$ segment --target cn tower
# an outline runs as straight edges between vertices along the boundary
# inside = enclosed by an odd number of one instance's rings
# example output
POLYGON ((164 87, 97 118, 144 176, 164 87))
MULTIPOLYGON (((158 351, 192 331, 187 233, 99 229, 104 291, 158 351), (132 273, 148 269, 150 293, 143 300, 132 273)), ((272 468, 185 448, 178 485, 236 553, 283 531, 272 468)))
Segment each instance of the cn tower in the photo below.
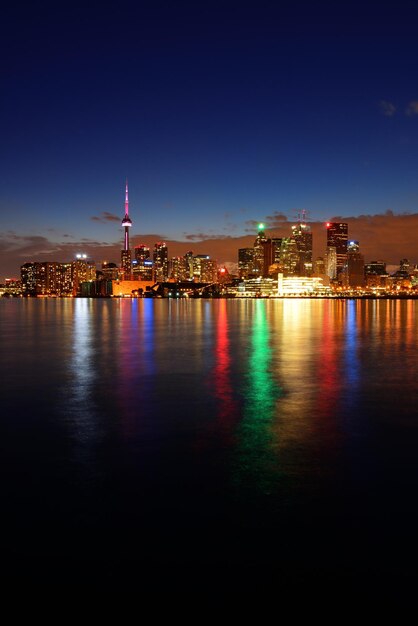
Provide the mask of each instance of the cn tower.
POLYGON ((129 216, 129 207, 128 186, 128 182, 126 179, 125 194, 125 214, 121 224, 124 228, 124 248, 121 252, 121 265, 124 275, 124 280, 131 280, 131 251, 129 247, 129 229, 132 225, 132 221, 129 216))

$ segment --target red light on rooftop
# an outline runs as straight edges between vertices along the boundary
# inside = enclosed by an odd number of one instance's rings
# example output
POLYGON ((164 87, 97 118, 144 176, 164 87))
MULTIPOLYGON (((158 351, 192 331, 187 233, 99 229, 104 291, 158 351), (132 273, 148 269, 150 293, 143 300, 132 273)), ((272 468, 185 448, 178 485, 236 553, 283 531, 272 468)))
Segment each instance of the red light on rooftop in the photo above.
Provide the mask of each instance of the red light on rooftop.
POLYGON ((329 228, 331 224, 328 222, 326 224, 327 229, 328 228, 329 228))

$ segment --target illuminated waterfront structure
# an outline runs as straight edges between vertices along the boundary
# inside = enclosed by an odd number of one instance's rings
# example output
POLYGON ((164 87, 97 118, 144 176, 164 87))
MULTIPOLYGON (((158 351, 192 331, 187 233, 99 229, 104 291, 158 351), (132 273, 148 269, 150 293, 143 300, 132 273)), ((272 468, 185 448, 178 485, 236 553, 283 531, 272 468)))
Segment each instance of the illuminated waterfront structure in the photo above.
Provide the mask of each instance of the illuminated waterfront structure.
POLYGON ((327 252, 330 247, 334 247, 336 252, 336 276, 334 277, 330 276, 330 278, 338 278, 338 274, 343 271, 347 263, 347 252, 348 230, 348 224, 339 222, 327 222, 326 226, 327 228, 327 252))
POLYGON ((122 268, 125 280, 129 280, 131 278, 132 268, 132 258, 131 251, 129 245, 129 230, 132 225, 132 221, 129 215, 128 183, 126 180, 125 193, 125 214, 121 224, 124 229, 124 247, 121 253, 121 268, 122 268))

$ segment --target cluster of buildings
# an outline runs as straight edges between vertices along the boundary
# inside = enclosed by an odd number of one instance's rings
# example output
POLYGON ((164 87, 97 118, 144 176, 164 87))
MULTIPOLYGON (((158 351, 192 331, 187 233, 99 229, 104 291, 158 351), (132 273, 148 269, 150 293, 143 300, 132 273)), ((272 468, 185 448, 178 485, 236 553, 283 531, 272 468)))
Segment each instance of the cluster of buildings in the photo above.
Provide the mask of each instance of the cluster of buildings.
POLYGON ((351 292, 397 292, 418 287, 418 266, 411 267, 407 259, 402 259, 398 270, 390 275, 387 271, 386 264, 383 260, 366 263, 358 242, 348 238, 348 224, 343 222, 327 222, 326 227, 326 245, 325 256, 313 260, 313 235, 303 216, 291 228, 291 232, 288 237, 270 238, 266 236, 263 224, 259 224, 257 236, 252 247, 238 249, 238 268, 242 292, 251 295, 258 293, 271 295, 277 291, 277 295, 320 294, 326 291, 334 293, 351 292))
POLYGON ((348 238, 348 223, 330 222, 326 224, 327 233, 325 255, 313 261, 313 235, 303 211, 287 237, 267 237, 263 223, 258 225, 258 231, 253 246, 238 249, 238 276, 231 276, 225 267, 218 268, 217 262, 205 254, 194 255, 191 250, 183 256, 169 258, 166 242, 157 242, 152 250, 143 243, 131 249, 129 233, 132 223, 129 213, 128 183, 125 185, 125 212, 122 222, 124 241, 120 263, 103 262, 100 269, 84 254, 80 254, 71 262, 28 262, 21 265, 21 281, 8 280, 0 289, 0 295, 51 296, 78 296, 189 295, 218 294, 247 297, 256 296, 328 295, 339 293, 391 293, 418 288, 418 266, 410 267, 408 259, 402 259, 396 273, 388 274, 384 260, 366 263, 358 242, 348 238))

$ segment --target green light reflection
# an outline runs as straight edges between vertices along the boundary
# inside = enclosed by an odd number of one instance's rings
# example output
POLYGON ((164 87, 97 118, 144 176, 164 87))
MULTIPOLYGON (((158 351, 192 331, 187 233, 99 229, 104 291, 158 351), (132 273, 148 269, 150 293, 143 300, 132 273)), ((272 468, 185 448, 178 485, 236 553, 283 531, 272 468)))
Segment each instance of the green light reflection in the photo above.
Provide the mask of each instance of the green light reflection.
POLYGON ((275 436, 273 429, 277 400, 282 394, 282 390, 275 381, 271 373, 272 353, 270 342, 269 326, 266 314, 266 303, 262 301, 255 301, 248 367, 242 391, 244 399, 243 418, 238 429, 237 459, 234 476, 237 486, 259 490, 266 494, 270 493, 277 483, 277 479, 280 472, 276 453, 275 436))

